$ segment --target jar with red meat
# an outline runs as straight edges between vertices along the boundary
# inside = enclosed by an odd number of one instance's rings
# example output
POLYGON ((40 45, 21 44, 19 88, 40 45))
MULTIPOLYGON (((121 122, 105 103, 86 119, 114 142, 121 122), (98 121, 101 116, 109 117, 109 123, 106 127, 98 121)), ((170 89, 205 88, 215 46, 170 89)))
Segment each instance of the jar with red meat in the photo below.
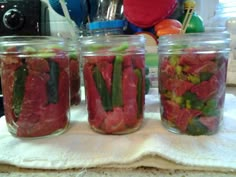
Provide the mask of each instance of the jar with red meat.
POLYGON ((59 38, 39 36, 6 36, 0 38, 1 51, 0 53, 2 72, 2 81, 1 79, 4 102, 4 112, 9 132, 13 135, 19 137, 39 137, 53 135, 58 135, 64 132, 69 127, 70 90, 70 75, 69 71, 70 67, 70 53, 74 51, 71 46, 71 42, 59 38))
POLYGON ((145 75, 145 53, 144 48, 145 40, 143 36, 135 35, 126 36, 118 35, 112 36, 88 37, 81 40, 81 53, 83 65, 83 72, 86 98, 88 114, 88 119, 90 126, 94 131, 105 134, 124 134, 133 132, 137 130, 141 127, 144 115, 145 75))
POLYGON ((215 134, 220 128, 222 122, 224 105, 226 83, 227 67, 229 52, 229 34, 226 32, 206 32, 200 33, 170 35, 160 37, 159 42, 158 52, 160 60, 159 71, 159 89, 161 105, 160 104, 160 109, 162 124, 170 131, 176 133, 192 135, 208 135, 215 134))

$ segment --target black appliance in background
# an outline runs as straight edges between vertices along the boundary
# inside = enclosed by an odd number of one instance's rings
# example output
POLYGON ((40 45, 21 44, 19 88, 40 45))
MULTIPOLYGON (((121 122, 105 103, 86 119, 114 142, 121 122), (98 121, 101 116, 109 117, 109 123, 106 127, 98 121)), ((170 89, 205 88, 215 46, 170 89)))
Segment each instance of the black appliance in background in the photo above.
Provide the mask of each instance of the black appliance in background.
POLYGON ((47 35, 48 33, 49 27, 49 23, 47 23, 49 14, 47 5, 46 3, 41 1, 42 0, 0 0, 0 36, 13 35, 47 35))

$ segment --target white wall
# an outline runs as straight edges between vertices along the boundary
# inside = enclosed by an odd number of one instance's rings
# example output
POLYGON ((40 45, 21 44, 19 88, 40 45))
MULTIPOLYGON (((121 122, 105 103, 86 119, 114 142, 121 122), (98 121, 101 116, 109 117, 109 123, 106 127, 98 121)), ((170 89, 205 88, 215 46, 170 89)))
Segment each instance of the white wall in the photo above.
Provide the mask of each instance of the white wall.
POLYGON ((65 17, 58 14, 54 11, 50 5, 48 0, 40 0, 48 4, 49 12, 49 19, 51 35, 56 36, 61 36, 59 35, 66 36, 67 36, 69 32, 68 27, 69 23, 66 21, 65 17))
POLYGON ((219 0, 195 0, 196 4, 196 12, 202 17, 205 24, 207 25, 210 19, 215 15, 215 11, 219 2, 219 0))

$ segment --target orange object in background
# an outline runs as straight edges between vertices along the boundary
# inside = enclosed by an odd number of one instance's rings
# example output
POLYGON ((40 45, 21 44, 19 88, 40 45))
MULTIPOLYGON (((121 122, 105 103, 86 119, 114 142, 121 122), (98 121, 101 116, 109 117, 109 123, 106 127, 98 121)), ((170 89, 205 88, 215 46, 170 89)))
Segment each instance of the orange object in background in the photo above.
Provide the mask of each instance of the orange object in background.
POLYGON ((175 19, 165 19, 155 25, 154 27, 155 31, 156 31, 162 28, 166 28, 172 26, 174 26, 178 28, 182 28, 182 23, 175 19))
POLYGON ((181 28, 173 27, 175 26, 169 26, 171 27, 162 28, 157 31, 156 34, 158 37, 161 36, 171 34, 179 34, 181 32, 181 28))
POLYGON ((181 32, 182 26, 181 22, 177 21, 179 20, 173 19, 165 19, 155 25, 154 28, 155 31, 157 36, 159 37, 160 36, 170 34, 179 34, 181 32))

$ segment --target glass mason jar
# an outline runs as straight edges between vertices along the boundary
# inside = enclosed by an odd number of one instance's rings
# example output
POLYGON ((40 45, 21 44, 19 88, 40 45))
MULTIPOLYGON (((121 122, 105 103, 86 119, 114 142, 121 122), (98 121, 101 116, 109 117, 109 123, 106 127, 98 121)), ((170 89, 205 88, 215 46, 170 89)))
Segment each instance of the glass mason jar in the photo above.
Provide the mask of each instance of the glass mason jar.
POLYGON ((70 102, 71 106, 75 105, 75 106, 80 104, 81 100, 81 81, 80 72, 81 67, 79 58, 80 58, 78 42, 75 43, 71 42, 68 52, 69 56, 69 61, 70 79, 70 102))
POLYGON ((227 66, 230 48, 229 47, 229 34, 226 32, 213 32, 209 33, 200 33, 177 35, 169 35, 160 37, 158 51, 160 61, 159 68, 159 89, 161 106, 160 107, 161 119, 164 126, 171 132, 192 135, 209 135, 217 132, 222 122, 226 83, 227 66))
POLYGON ((0 52, 2 75, 2 89, 4 100, 4 108, 5 116, 9 132, 15 136, 20 137, 38 137, 61 134, 68 128, 69 122, 70 94, 70 75, 69 70, 70 54, 72 47, 70 42, 59 38, 39 36, 7 36, 5 37, 0 37, 0 42, 1 48, 0 52))
POLYGON ((143 36, 136 35, 130 36, 115 35, 113 36, 87 37, 81 41, 81 53, 83 64, 83 72, 87 105, 88 115, 88 120, 91 127, 94 131, 106 134, 124 134, 133 132, 140 128, 144 114, 144 100, 145 68, 145 50, 144 48, 145 40, 143 36))

